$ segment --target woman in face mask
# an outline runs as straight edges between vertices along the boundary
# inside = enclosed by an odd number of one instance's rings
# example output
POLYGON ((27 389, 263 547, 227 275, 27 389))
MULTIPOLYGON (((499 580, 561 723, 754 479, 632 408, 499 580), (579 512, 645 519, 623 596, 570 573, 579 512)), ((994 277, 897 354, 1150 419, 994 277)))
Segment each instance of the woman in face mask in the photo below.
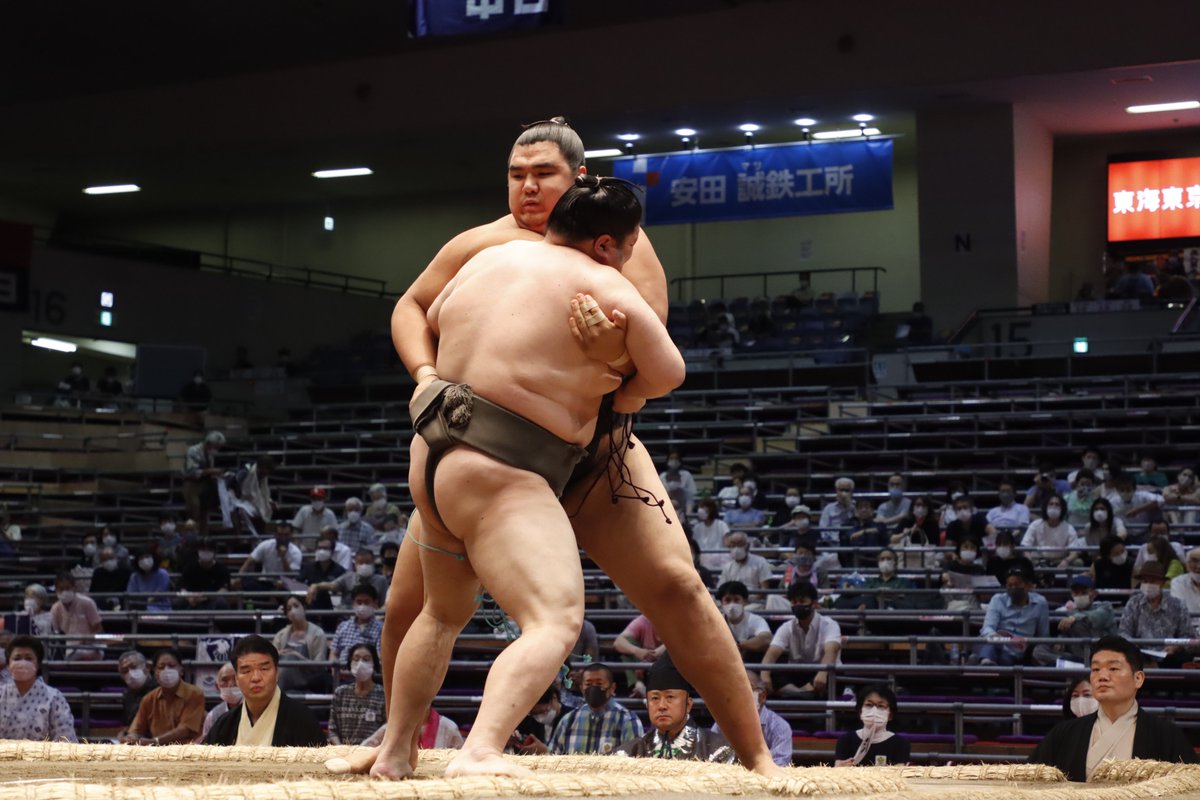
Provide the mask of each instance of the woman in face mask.
POLYGON ((74 719, 67 701, 58 690, 47 685, 38 675, 45 655, 42 642, 35 637, 20 634, 7 643, 6 659, 11 680, 0 685, 0 739, 77 742, 74 726, 74 719))
POLYGON ((50 611, 49 595, 45 587, 40 584, 34 583, 26 587, 21 608, 24 616, 17 619, 17 631, 41 638, 53 634, 52 617, 50 611))
POLYGON ((129 599, 131 607, 136 608, 143 602, 147 611, 158 612, 168 612, 172 610, 170 599, 157 593, 165 593, 171 591, 171 582, 168 572, 159 565, 152 551, 144 550, 138 553, 135 570, 131 574, 126 589, 127 594, 143 596, 129 599))
POLYGON ((884 684, 864 687, 856 699, 856 709, 862 727, 857 730, 847 732, 837 741, 834 767, 867 766, 890 766, 907 764, 910 758, 910 746, 907 740, 891 732, 888 727, 897 712, 897 701, 894 692, 884 684))
MULTIPOLYGON (((1128 537, 1128 533, 1123 521, 1115 515, 1112 505, 1107 499, 1101 497, 1095 499, 1089 508, 1087 524, 1081 531, 1078 543, 1087 547, 1098 547, 1102 540, 1111 536, 1124 540, 1128 537)), ((1090 554, 1083 554, 1080 559, 1083 563, 1090 563, 1094 556, 1090 554)))
POLYGON ((1068 685, 1062 704, 1064 719, 1070 719, 1095 713, 1099 708, 1099 703, 1093 696, 1090 682, 1088 678, 1081 678, 1068 685))
MULTIPOLYGON (((914 589, 911 579, 898 575, 898 557, 896 552, 890 548, 884 548, 879 553, 877 561, 877 574, 866 579, 863 584, 864 589, 884 589, 902 591, 914 589)), ((902 595, 893 594, 889 592, 880 592, 870 594, 860 595, 855 598, 851 607, 855 607, 859 610, 905 608, 911 607, 911 602, 902 595)), ((840 599, 836 607, 841 607, 840 599)))
POLYGON ((152 661, 158 688, 148 693, 141 702, 138 712, 126 733, 119 737, 122 744, 161 745, 192 742, 202 732, 205 715, 204 694, 198 687, 182 680, 183 671, 181 654, 172 648, 159 651, 152 661))
POLYGON ((723 543, 730 530, 728 525, 719 517, 717 504, 711 497, 700 500, 696 510, 696 520, 692 525, 692 536, 702 551, 701 562, 709 570, 720 570, 728 560, 728 555, 724 552, 717 553, 708 551, 725 551, 723 543))
POLYGON ((914 498, 908 513, 900 522, 899 530, 890 537, 890 544, 898 549, 898 568, 920 569, 926 566, 934 567, 940 563, 940 554, 927 552, 932 543, 940 541, 940 531, 938 527, 938 516, 933 510, 932 500, 927 494, 914 498))
POLYGON ((340 686, 335 691, 330 710, 328 737, 330 744, 359 745, 373 733, 385 722, 383 688, 373 679, 379 669, 378 658, 374 647, 370 644, 360 643, 350 648, 346 658, 346 665, 353 679, 353 684, 340 686))
POLYGON ((680 452, 672 451, 668 454, 667 469, 660 473, 660 478, 669 492, 678 490, 682 492, 685 512, 690 515, 695 507, 697 489, 695 481, 691 472, 683 467, 680 452))
POLYGON ((289 623, 275 634, 273 643, 280 655, 278 686, 283 690, 312 691, 328 691, 330 687, 330 676, 327 668, 300 665, 294 662, 326 662, 329 657, 327 633, 315 623, 307 619, 307 605, 301 596, 290 596, 283 607, 289 623))
POLYGON ((1155 535, 1150 538, 1143 547, 1142 551, 1134 562, 1135 571, 1139 569, 1147 562, 1155 561, 1162 565, 1168 582, 1185 573, 1187 569, 1167 536, 1155 535))
MULTIPOLYGON (((1176 482, 1166 487, 1162 492, 1165 504, 1169 506, 1200 506, 1200 483, 1196 478, 1197 470, 1191 466, 1179 471, 1176 482)), ((1196 522, 1198 515, 1196 511, 1169 511, 1167 515, 1171 525, 1192 525, 1196 522)))
POLYGON ((1097 589, 1130 589, 1133 585, 1133 560, 1129 555, 1124 541, 1113 536, 1103 539, 1099 544, 1097 557, 1089 569, 1089 574, 1094 578, 1097 589))
POLYGON ((959 591, 951 595, 947 603, 947 611, 977 610, 981 607, 977 597, 972 590, 961 588, 969 582, 955 576, 978 576, 986 574, 981 556, 981 547, 975 539, 967 539, 958 543, 954 559, 946 563, 942 581, 944 586, 948 588, 959 587, 959 591))
POLYGON ((1065 567, 1069 565, 1072 555, 1068 548, 1078 539, 1078 532, 1066 519, 1066 500, 1060 495, 1054 492, 1047 497, 1042 508, 1042 519, 1033 521, 1029 526, 1020 545, 1036 563, 1052 564, 1065 567))

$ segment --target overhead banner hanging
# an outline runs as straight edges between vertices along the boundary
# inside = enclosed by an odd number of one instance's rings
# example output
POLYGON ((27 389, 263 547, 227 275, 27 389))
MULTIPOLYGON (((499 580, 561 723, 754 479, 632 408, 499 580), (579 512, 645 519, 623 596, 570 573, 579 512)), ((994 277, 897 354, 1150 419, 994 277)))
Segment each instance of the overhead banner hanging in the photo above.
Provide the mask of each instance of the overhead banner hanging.
POLYGON ((892 182, 893 141, 879 141, 786 145, 620 158, 614 161, 614 175, 644 187, 645 193, 645 221, 649 225, 892 209, 893 205, 892 182))
POLYGON ((412 37, 445 36, 455 36, 497 33, 510 30, 536 27, 555 21, 552 5, 557 6, 557 0, 553 3, 549 0, 413 0, 411 30, 412 37))

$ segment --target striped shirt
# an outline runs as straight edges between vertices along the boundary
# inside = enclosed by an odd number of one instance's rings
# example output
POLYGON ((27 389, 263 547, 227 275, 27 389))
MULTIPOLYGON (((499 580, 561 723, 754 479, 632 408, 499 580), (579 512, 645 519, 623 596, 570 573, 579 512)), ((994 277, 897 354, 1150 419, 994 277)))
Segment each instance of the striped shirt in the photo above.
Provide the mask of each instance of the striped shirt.
POLYGON ((556 727, 549 743, 549 749, 552 754, 599 754, 606 755, 612 752, 624 742, 641 737, 644 732, 640 720, 631 712, 610 700, 600 712, 595 712, 588 706, 584 705, 565 714, 556 727))
POLYGON ((373 733, 385 722, 384 692, 381 685, 375 684, 367 695, 358 695, 353 684, 337 687, 331 704, 328 731, 330 737, 337 736, 343 745, 359 745, 373 733))
POLYGON ((335 658, 340 661, 344 661, 346 655, 351 647, 362 642, 371 644, 378 654, 381 645, 382 623, 377 617, 373 617, 366 625, 360 625, 354 617, 339 624, 329 645, 331 653, 336 654, 335 658))

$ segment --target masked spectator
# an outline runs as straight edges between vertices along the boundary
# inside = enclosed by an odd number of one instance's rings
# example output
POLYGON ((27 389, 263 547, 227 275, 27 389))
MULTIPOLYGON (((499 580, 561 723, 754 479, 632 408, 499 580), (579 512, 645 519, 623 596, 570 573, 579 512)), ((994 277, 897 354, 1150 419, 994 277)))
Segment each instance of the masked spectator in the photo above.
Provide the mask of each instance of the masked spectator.
POLYGON ((215 723, 223 716, 236 708, 243 700, 242 693, 236 682, 236 673, 231 663, 227 662, 222 665, 218 671, 216 679, 220 700, 206 715, 199 740, 203 741, 215 723))
POLYGON ((1122 520, 1130 531, 1131 539, 1137 542, 1145 541, 1149 524, 1160 516, 1160 508, 1164 503, 1164 497, 1160 494, 1136 488, 1134 477, 1126 472, 1116 478, 1116 493, 1106 497, 1112 504, 1116 516, 1122 520))
MULTIPOLYGON (((1058 635, 1073 638, 1096 639, 1116 634, 1117 626, 1111 602, 1099 600, 1094 581, 1089 575, 1075 575, 1070 582, 1071 600, 1057 611, 1067 614, 1056 623, 1058 635)), ((1039 644, 1033 648, 1033 661, 1039 665, 1054 666, 1060 657, 1086 664, 1090 657, 1090 646, 1086 644, 1072 643, 1060 645, 1039 644)))
POLYGON ((377 531, 383 529, 388 515, 393 515, 399 518, 400 512, 398 507, 394 504, 389 503, 386 487, 381 483, 374 483, 368 490, 369 505, 365 509, 364 518, 369 525, 377 531))
POLYGON ((101 547, 111 547, 118 562, 119 567, 123 569, 128 570, 132 568, 129 551, 125 546, 120 543, 118 531, 107 526, 101 529, 100 540, 101 547))
POLYGON ((41 641, 35 637, 19 634, 9 641, 6 653, 11 682, 0 683, 0 740, 28 740, 77 743, 77 737, 74 728, 74 719, 67 701, 59 691, 47 685, 39 676, 45 653, 41 641))
POLYGON ((1125 542, 1116 537, 1108 537, 1100 542, 1097 558, 1089 569, 1089 573, 1095 580, 1098 589, 1130 589, 1133 584, 1133 560, 1129 558, 1125 542))
POLYGON ((176 649, 165 649, 156 653, 153 662, 158 688, 146 694, 128 731, 120 740, 123 744, 158 745, 189 743, 201 733, 205 715, 203 690, 182 680, 182 657, 176 649))
POLYGON ((57 602, 51 608, 52 627, 58 634, 86 638, 80 639, 67 639, 64 660, 71 661, 87 661, 100 660, 104 654, 104 648, 91 646, 95 635, 103 632, 103 625, 99 611, 94 601, 76 589, 76 579, 69 573, 59 573, 56 579, 57 602))
POLYGON ((329 673, 324 664, 308 665, 304 662, 324 662, 329 660, 329 648, 326 633, 319 625, 307 619, 307 608, 302 598, 292 595, 284 602, 288 624, 274 635, 273 645, 280 655, 278 685, 284 690, 312 692, 329 690, 329 673))
POLYGON ((766 519, 766 515, 764 511, 753 506, 755 498, 755 490, 751 485, 751 481, 747 480, 743 482, 736 501, 736 507, 726 510, 724 516, 725 521, 731 529, 757 529, 764 526, 766 519))
POLYGON ((720 570, 728 558, 726 554, 709 552, 723 549, 725 538, 730 530, 726 522, 718 517, 718 505, 712 498, 705 498, 699 502, 696 511, 696 520, 692 525, 693 537, 702 551, 701 562, 709 569, 720 570))
POLYGON ((936 564, 937 554, 928 550, 940 541, 940 530, 938 526, 938 516, 934 512, 931 498, 926 495, 914 499, 908 514, 900 524, 900 529, 890 537, 890 544, 899 550, 900 567, 910 569, 919 569, 936 564))
MULTIPOLYGON (((790 619, 778 628, 762 660, 764 667, 776 663, 786 654, 791 664, 841 664, 841 629, 836 621, 819 613, 817 604, 818 594, 815 586, 807 582, 797 582, 787 588, 787 598, 792 607, 794 619, 790 619)), ((761 677, 767 689, 785 697, 810 698, 823 696, 828 684, 828 673, 823 670, 779 673, 777 681, 773 681, 771 672, 764 668, 761 677)))
POLYGON ((318 536, 327 528, 336 527, 337 521, 334 512, 325 506, 328 492, 324 487, 313 487, 310 491, 310 504, 300 507, 293 521, 293 525, 303 541, 318 536))
POLYGON ((912 501, 904 495, 906 487, 906 479, 898 473, 890 476, 888 480, 888 499, 881 503, 876 513, 876 520, 883 525, 889 532, 904 521, 907 517, 911 508, 912 501))
POLYGON ((1063 704, 1063 719, 1072 719, 1087 716, 1099 710, 1099 703, 1093 695, 1089 678, 1084 678, 1073 681, 1064 693, 1063 704))
POLYGON ((1030 637, 1047 638, 1049 634, 1049 610, 1047 601, 1041 594, 1032 591, 1035 583, 1033 574, 1015 567, 1006 578, 1006 592, 995 594, 989 602, 980 635, 983 640, 976 645, 968 663, 974 664, 1010 666, 1024 661, 1032 649, 1026 647, 1025 639, 1030 637))
POLYGON ((368 583, 360 583, 351 592, 353 607, 353 617, 340 623, 330 644, 330 660, 340 662, 354 645, 365 642, 371 644, 377 654, 381 639, 382 623, 376 616, 380 598, 375 588, 368 583))
POLYGON ((130 576, 129 568, 122 568, 113 548, 106 545, 99 550, 99 563, 92 576, 90 590, 93 598, 98 596, 97 605, 104 610, 118 610, 121 605, 121 599, 127 588, 130 576))
MULTIPOLYGON (((1187 467, 1179 471, 1176 482, 1164 488, 1162 493, 1165 505, 1176 506, 1200 506, 1200 487, 1196 480, 1196 470, 1192 467, 1187 467)), ((1173 525, 1192 525, 1196 522, 1197 514, 1196 510, 1184 511, 1168 511, 1168 517, 1173 525)))
POLYGON ((1034 520, 1025 533, 1021 545, 1036 562, 1065 566, 1071 561, 1068 549, 1078 537, 1077 530, 1066 521, 1065 501, 1060 495, 1052 495, 1047 498, 1040 519, 1034 520))
MULTIPOLYGON (((727 538, 730 556, 730 561, 726 563, 720 574, 719 583, 723 584, 732 581, 738 581, 755 590, 768 588, 772 577, 772 569, 770 564, 764 557, 749 553, 749 540, 745 532, 739 531, 732 531, 727 538)), ((757 594, 753 596, 755 602, 761 602, 762 595, 757 594)))
MULTIPOLYGON (((1158 562, 1147 562, 1138 573, 1139 590, 1130 597, 1122 612, 1119 629, 1120 635, 1130 639, 1190 639, 1194 629, 1183 601, 1163 592, 1166 576, 1162 564, 1158 562)), ((1164 646, 1166 657, 1157 664, 1165 668, 1178 668, 1189 659, 1186 650, 1182 645, 1169 644, 1164 646)))
POLYGON ((338 527, 340 541, 354 552, 364 547, 374 551, 377 547, 377 535, 374 529, 363 517, 364 506, 361 500, 357 498, 349 498, 344 505, 345 519, 338 527))
POLYGON ((1140 489, 1148 491, 1161 493, 1167 486, 1169 482, 1166 474, 1159 470, 1156 458, 1151 455, 1144 455, 1140 461, 1141 471, 1134 475, 1135 486, 1140 489))
POLYGON ((1187 552, 1185 561, 1187 572, 1174 578, 1170 584, 1170 594, 1184 603, 1189 615, 1194 619, 1194 626, 1200 634, 1200 547, 1196 547, 1187 552))
POLYGON ((1073 488, 1065 497, 1067 509, 1066 517, 1069 524, 1077 528, 1081 528, 1088 524, 1090 515, 1094 502, 1098 497, 1094 473, 1090 470, 1082 469, 1077 472, 1077 479, 1073 484, 1073 488))
POLYGON ((181 604, 183 608, 224 610, 230 607, 224 595, 230 590, 231 576, 227 567, 218 560, 215 545, 211 540, 206 539, 199 542, 196 562, 185 569, 182 574, 180 584, 182 590, 187 593, 181 604))
POLYGON ((855 508, 855 518, 846 540, 850 546, 872 549, 882 547, 889 539, 885 526, 876 520, 876 512, 870 500, 865 498, 861 498, 856 501, 855 508))
POLYGON ((945 535, 945 544, 949 547, 968 540, 972 541, 980 548, 988 538, 988 526, 986 515, 976 509, 973 497, 968 494, 962 494, 953 501, 954 513, 954 519, 947 525, 945 535))
POLYGON ((1005 529, 1017 529, 1024 530, 1030 523, 1030 509, 1022 503, 1017 503, 1014 483, 1010 480, 1005 479, 1000 482, 998 488, 998 505, 987 512, 986 517, 987 524, 994 531, 1005 529))
POLYGON ((994 576, 1000 584, 1004 583, 1008 575, 1015 567, 1019 567, 1029 574, 1035 574, 1034 565, 1032 561, 1016 549, 1015 535, 1010 531, 1004 530, 997 534, 994 550, 986 565, 986 574, 994 576))
POLYGON ((45 587, 37 583, 32 583, 27 586, 24 593, 24 602, 23 607, 25 618, 17 620, 18 632, 28 634, 40 639, 53 634, 53 625, 50 609, 49 595, 45 587))
POLYGON ((1047 500, 1054 495, 1062 496, 1071 491, 1070 482, 1057 478, 1054 466, 1044 461, 1039 466, 1038 472, 1035 476, 1033 485, 1026 493, 1025 504, 1030 510, 1032 515, 1040 514, 1044 508, 1047 500))
POLYGON ((750 593, 744 583, 731 581, 720 585, 716 594, 722 613, 726 620, 744 658, 748 660, 755 660, 754 654, 765 652, 771 641, 771 633, 769 627, 763 618, 747 610, 750 593))
POLYGON ((355 555, 354 572, 346 572, 329 582, 310 584, 308 596, 311 602, 317 598, 322 591, 334 596, 340 595, 342 599, 341 608, 349 609, 355 587, 363 583, 371 584, 380 599, 385 599, 389 588, 389 581, 387 577, 376 572, 375 557, 371 550, 362 547, 355 555))
POLYGON ((126 688, 122 693, 122 707, 123 723, 126 727, 123 736, 136 716, 142 700, 145 696, 159 686, 148 668, 147 658, 140 652, 133 649, 122 654, 118 660, 118 672, 126 688))
POLYGON ((126 589, 126 593, 143 596, 129 599, 138 605, 145 603, 146 610, 154 612, 169 612, 172 608, 170 599, 167 595, 172 587, 168 572, 157 564, 155 557, 150 550, 144 550, 137 555, 137 568, 130 576, 126 589))
POLYGON ((1101 467, 1101 460, 1099 451, 1094 448, 1087 448, 1081 455, 1081 467, 1069 473, 1066 480, 1071 484, 1074 485, 1077 479, 1080 469, 1089 470, 1093 473, 1094 479, 1097 484, 1103 483, 1106 479, 1107 475, 1105 470, 1101 467))
POLYGON ((795 555, 784 564, 784 573, 781 586, 785 589, 798 582, 807 582, 819 588, 829 588, 831 571, 842 566, 834 553, 819 553, 816 545, 808 542, 801 542, 795 546, 795 555))
POLYGON ((557 686, 551 685, 542 695, 519 725, 516 732, 506 751, 524 755, 544 755, 549 753, 549 744, 560 720, 572 710, 563 705, 559 697, 557 686))
POLYGON ((644 730, 637 716, 614 701, 616 687, 612 670, 603 663, 585 666, 582 676, 584 705, 564 713, 555 727, 548 743, 550 752, 557 755, 568 754, 610 754, 622 743, 641 736, 644 730))
POLYGON ((723 506, 730 506, 734 505, 740 489, 744 480, 750 473, 745 464, 736 462, 729 467, 729 484, 721 488, 717 494, 717 500, 723 506))
POLYGON ((836 499, 825 506, 822 511, 819 525, 823 541, 836 545, 840 544, 842 531, 851 527, 855 520, 853 491, 855 487, 854 481, 846 476, 835 480, 836 499))
POLYGON ((911 756, 909 741, 888 731, 889 724, 894 720, 898 705, 895 694, 886 686, 879 684, 863 688, 856 698, 856 711, 864 726, 856 731, 848 732, 837 741, 834 767, 869 766, 890 766, 907 764, 911 756))
POLYGON ((362 744, 386 719, 383 687, 375 681, 375 676, 379 671, 378 657, 373 644, 359 643, 349 648, 345 659, 347 668, 353 678, 353 684, 336 687, 331 705, 328 729, 328 742, 334 745, 344 744, 353 745, 362 744))

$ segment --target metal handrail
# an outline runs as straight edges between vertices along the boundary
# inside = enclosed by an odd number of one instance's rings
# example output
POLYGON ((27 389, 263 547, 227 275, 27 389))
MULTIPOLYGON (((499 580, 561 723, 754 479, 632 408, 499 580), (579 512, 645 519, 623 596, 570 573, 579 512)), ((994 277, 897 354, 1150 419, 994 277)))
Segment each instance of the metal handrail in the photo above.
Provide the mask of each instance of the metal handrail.
POLYGON ((671 284, 675 286, 678 299, 683 300, 683 288, 685 284, 692 284, 702 281, 718 280, 720 297, 725 298, 725 279, 732 279, 742 280, 747 279, 762 278, 762 297, 769 297, 768 286, 769 278, 780 276, 795 276, 798 280, 801 276, 838 273, 851 273, 851 291, 857 291, 857 272, 870 272, 872 280, 872 291, 878 292, 878 277, 880 272, 887 273, 887 268, 872 266, 865 267, 828 268, 820 269, 796 269, 739 273, 722 273, 707 275, 685 276, 672 279, 671 284))

